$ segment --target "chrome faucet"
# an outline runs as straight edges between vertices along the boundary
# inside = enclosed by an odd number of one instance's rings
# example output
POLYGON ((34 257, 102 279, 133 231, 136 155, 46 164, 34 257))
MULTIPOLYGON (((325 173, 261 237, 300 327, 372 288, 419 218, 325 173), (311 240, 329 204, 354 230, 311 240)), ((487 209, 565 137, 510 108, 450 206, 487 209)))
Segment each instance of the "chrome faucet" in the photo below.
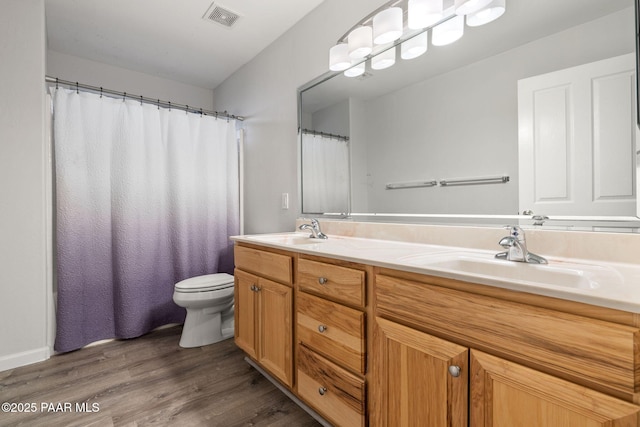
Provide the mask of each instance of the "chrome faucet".
POLYGON ((519 226, 508 226, 504 228, 509 229, 510 235, 502 238, 498 243, 507 250, 496 254, 495 258, 508 260, 511 261, 540 264, 548 264, 547 260, 544 258, 528 251, 526 244, 525 233, 519 226))
POLYGON ((299 226, 299 230, 311 230, 310 238, 328 239, 328 236, 324 234, 321 230, 320 225, 317 219, 310 219, 310 223, 306 223, 299 226))

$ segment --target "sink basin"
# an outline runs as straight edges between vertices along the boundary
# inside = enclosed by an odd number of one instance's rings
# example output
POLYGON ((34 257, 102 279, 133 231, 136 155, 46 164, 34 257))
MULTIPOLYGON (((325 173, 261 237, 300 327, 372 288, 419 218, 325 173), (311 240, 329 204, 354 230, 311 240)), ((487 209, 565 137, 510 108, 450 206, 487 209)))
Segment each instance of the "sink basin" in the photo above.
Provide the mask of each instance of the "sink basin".
POLYGON ((498 280, 514 281, 577 289, 596 289, 600 287, 619 284, 621 280, 615 271, 608 268, 584 264, 571 263, 559 261, 549 261, 548 265, 531 264, 495 259, 492 254, 465 252, 450 253, 435 255, 424 254, 404 257, 401 261, 406 264, 483 276, 498 280))
POLYGON ((281 234, 266 234, 247 237, 253 240, 268 243, 272 243, 286 245, 311 245, 323 243, 328 240, 322 239, 310 238, 308 234, 294 233, 285 233, 281 234))

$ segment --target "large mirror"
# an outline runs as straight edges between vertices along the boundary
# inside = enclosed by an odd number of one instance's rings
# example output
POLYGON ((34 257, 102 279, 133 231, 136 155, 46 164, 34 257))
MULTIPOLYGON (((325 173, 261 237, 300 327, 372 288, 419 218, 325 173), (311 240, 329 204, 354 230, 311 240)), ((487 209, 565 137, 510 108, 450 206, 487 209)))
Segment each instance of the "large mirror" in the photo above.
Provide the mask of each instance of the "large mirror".
POLYGON ((349 214, 362 219, 435 217, 475 219, 547 216, 553 221, 595 220, 637 227, 636 166, 635 42, 636 38, 634 0, 507 0, 505 15, 484 27, 465 27, 464 37, 449 46, 429 46, 426 54, 411 60, 400 60, 399 49, 395 65, 385 70, 372 70, 367 61, 365 75, 350 78, 340 73, 327 73, 299 90, 299 111, 302 170, 302 214, 349 214))

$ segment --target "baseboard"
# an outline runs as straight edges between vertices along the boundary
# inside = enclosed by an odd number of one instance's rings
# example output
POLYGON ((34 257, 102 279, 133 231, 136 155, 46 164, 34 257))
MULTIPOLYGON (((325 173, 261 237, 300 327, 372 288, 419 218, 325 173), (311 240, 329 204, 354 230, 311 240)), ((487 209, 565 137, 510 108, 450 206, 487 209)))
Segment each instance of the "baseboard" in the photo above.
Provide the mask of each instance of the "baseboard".
POLYGON ((51 351, 49 347, 45 346, 38 349, 8 355, 0 357, 0 372, 42 361, 49 359, 51 351))
POLYGON ((244 360, 253 367, 277 387, 281 391, 301 408, 317 421, 324 427, 332 427, 332 424, 329 423, 321 416, 315 411, 303 402, 289 390, 287 389, 251 359, 249 357, 245 357, 244 360))

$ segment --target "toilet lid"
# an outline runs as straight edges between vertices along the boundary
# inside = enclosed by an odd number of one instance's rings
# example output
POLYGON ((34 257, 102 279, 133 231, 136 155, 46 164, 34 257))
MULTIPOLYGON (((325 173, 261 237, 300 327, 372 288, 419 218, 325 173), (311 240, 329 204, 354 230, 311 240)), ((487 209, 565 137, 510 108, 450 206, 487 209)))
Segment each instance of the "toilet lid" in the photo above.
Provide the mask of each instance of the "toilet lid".
POLYGON ((215 273, 217 274, 212 274, 193 277, 181 281, 175 284, 175 290, 182 292, 199 292, 223 289, 234 286, 234 277, 226 273, 215 273))

